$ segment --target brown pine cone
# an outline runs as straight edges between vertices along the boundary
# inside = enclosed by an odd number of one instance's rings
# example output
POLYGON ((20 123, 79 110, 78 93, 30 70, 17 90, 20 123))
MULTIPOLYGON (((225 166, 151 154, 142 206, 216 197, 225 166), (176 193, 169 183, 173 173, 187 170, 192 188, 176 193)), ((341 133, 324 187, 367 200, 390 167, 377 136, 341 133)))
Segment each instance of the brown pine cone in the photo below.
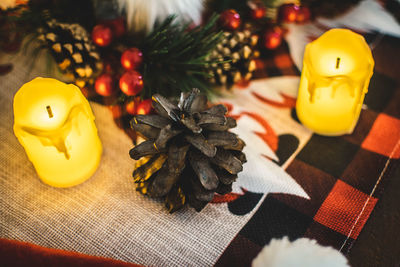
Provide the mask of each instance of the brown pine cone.
POLYGON ((189 93, 182 93, 178 105, 158 94, 153 96, 153 106, 158 114, 154 115, 136 115, 131 122, 131 126, 147 140, 141 143, 130 150, 130 156, 137 161, 133 176, 134 180, 138 185, 137 190, 152 197, 164 197, 166 206, 171 213, 183 207, 186 202, 198 211, 202 210, 213 198, 215 193, 224 194, 231 192, 233 182, 237 179, 237 175, 242 169, 242 164, 246 162, 246 158, 242 151, 245 142, 227 130, 236 126, 236 121, 230 117, 226 117, 227 110, 225 106, 219 105, 208 108, 207 99, 204 95, 200 95, 198 89, 194 89, 189 93))

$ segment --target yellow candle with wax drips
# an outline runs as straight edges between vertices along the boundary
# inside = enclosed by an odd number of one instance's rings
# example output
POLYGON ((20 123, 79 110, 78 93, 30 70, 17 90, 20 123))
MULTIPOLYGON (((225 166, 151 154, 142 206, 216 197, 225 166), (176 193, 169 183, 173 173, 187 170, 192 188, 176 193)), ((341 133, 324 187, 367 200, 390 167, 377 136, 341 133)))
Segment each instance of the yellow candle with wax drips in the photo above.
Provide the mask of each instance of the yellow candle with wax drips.
POLYGON ((303 67, 296 106, 296 110, 299 120, 307 127, 319 134, 324 135, 338 135, 347 134, 352 132, 358 120, 365 94, 367 93, 370 79, 373 73, 374 62, 371 51, 362 36, 346 29, 333 29, 328 31, 316 40, 308 44, 305 50, 303 62, 303 67))
POLYGON ((89 104, 77 86, 48 78, 37 78, 21 86, 14 98, 14 132, 27 154, 42 181, 52 186, 59 187, 69 187, 81 183, 90 177, 98 167, 102 152, 102 147, 94 121, 94 116, 89 104))

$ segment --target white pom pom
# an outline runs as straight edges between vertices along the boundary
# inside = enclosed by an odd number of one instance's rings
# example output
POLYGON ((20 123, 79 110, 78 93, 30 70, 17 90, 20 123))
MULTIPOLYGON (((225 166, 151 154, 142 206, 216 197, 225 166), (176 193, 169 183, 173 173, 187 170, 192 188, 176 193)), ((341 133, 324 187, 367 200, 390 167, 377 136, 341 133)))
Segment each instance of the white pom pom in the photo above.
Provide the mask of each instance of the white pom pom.
POLYGON ((289 241, 288 237, 284 237, 283 239, 272 239, 270 243, 266 245, 253 261, 252 266, 255 267, 293 267, 297 266, 318 267, 322 266, 327 267, 342 267, 349 266, 345 257, 338 251, 330 247, 323 247, 315 242, 317 241, 306 238, 302 238, 298 239, 293 242, 289 241))
POLYGON ((177 20, 184 22, 192 22, 196 24, 199 24, 201 20, 201 16, 203 9, 203 4, 204 0, 118 0, 120 8, 125 10, 127 19, 128 29, 136 32, 141 31, 150 32, 153 28, 156 21, 161 21, 172 15, 177 15, 177 20))

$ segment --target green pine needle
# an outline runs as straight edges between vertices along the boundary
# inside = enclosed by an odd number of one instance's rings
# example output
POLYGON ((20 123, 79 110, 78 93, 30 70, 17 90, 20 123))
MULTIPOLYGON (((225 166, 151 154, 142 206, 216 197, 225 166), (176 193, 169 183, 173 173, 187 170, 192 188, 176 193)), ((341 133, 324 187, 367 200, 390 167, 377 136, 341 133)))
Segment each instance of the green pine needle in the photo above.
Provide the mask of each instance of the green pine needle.
POLYGON ((188 25, 179 26, 174 22, 175 16, 169 17, 151 32, 140 45, 144 55, 143 78, 145 82, 141 97, 148 98, 155 93, 160 93, 167 96, 178 96, 181 91, 189 91, 193 88, 198 88, 206 93, 211 90, 211 86, 208 81, 210 75, 205 71, 208 65, 216 63, 221 64, 227 61, 208 61, 207 57, 220 41, 223 37, 223 32, 215 30, 215 24, 218 19, 218 15, 213 15, 205 26, 198 26, 188 31, 188 25))

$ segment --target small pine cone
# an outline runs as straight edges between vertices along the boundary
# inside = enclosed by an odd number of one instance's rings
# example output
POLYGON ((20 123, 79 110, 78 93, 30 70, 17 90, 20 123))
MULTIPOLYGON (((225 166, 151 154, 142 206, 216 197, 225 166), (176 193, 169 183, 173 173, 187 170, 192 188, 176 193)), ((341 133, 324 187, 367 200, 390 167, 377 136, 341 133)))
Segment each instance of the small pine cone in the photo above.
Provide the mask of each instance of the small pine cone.
POLYGON ((47 48, 49 48, 56 62, 63 73, 73 78, 78 86, 82 88, 88 83, 93 83, 94 78, 100 73, 103 67, 100 58, 100 56, 91 40, 90 36, 84 28, 77 24, 71 24, 59 23, 54 19, 50 19, 43 27, 39 29, 39 35, 38 39, 42 41, 47 48))
POLYGON ((227 32, 223 33, 225 37, 222 40, 210 54, 207 59, 212 62, 219 61, 229 61, 224 63, 218 64, 217 63, 211 64, 207 70, 210 76, 211 83, 227 86, 229 88, 235 83, 242 80, 250 80, 252 76, 252 73, 255 69, 255 63, 253 59, 255 52, 255 47, 258 41, 258 36, 253 34, 247 29, 243 31, 227 32))
POLYGON ((237 179, 237 175, 242 169, 242 164, 246 162, 246 158, 242 150, 246 143, 228 130, 236 126, 236 122, 233 118, 225 116, 227 110, 225 106, 219 105, 208 108, 207 99, 204 95, 200 95, 198 89, 194 89, 189 93, 182 93, 178 105, 157 94, 153 96, 153 106, 158 114, 154 115, 136 115, 131 122, 132 128, 141 134, 146 140, 130 150, 130 156, 137 161, 133 175, 134 181, 138 184, 137 190, 152 197, 164 197, 166 206, 171 213, 181 208, 187 203, 198 211, 202 210, 213 198, 215 193, 224 194, 231 192, 233 182, 237 179))

